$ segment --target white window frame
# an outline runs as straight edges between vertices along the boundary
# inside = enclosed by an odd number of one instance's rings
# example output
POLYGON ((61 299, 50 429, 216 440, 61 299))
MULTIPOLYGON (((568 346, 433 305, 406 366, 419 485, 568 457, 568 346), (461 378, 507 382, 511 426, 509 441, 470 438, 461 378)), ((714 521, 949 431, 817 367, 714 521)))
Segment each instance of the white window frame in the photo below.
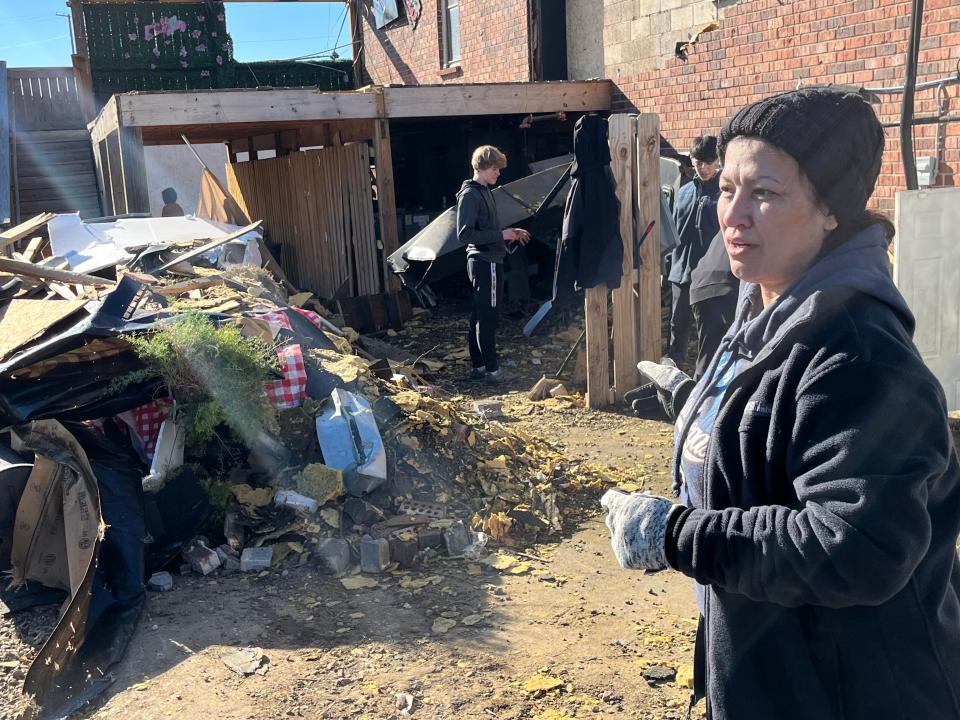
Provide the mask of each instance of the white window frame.
MULTIPOLYGON (((461 62, 462 50, 462 45, 458 44, 455 54, 451 45, 452 35, 450 25, 450 11, 455 8, 457 11, 457 21, 459 26, 460 14, 459 12, 461 0, 441 0, 442 32, 442 49, 443 63, 444 67, 458 66, 461 62)), ((458 31, 457 38, 462 37, 458 31)))

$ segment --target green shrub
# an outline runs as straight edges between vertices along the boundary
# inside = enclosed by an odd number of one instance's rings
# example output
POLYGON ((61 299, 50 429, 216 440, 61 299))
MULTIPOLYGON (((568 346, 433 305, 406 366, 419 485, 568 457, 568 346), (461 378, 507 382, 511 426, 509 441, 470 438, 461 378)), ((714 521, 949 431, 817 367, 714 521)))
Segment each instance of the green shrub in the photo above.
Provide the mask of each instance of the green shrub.
MULTIPOLYGON (((153 333, 130 337, 130 343, 149 371, 163 378, 184 419, 188 446, 201 445, 213 438, 217 426, 224 423, 249 446, 264 431, 277 432, 276 412, 270 403, 263 388, 263 383, 271 379, 270 372, 278 363, 273 347, 259 340, 244 337, 237 325, 227 324, 218 327, 202 313, 192 312, 179 315, 153 333)), ((134 380, 143 380, 143 371, 137 371, 118 380, 113 386, 119 387, 134 380)))

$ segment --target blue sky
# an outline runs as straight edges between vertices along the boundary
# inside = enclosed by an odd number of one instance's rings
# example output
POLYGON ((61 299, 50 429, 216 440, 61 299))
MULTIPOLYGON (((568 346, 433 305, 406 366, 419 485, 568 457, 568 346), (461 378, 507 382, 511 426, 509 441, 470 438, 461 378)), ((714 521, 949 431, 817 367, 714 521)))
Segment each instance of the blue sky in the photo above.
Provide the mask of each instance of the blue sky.
MULTIPOLYGON (((344 3, 336 2, 231 3, 226 4, 227 25, 234 42, 236 59, 244 61, 284 59, 330 50, 336 45, 349 43, 349 27, 343 22, 339 42, 335 40, 344 17, 344 3)), ((68 19, 55 13, 69 14, 65 0, 32 0, 28 3, 17 0, 0 0, 0 60, 6 60, 8 67, 70 66, 71 45, 68 19)), ((336 50, 342 57, 349 57, 349 46, 336 50)))

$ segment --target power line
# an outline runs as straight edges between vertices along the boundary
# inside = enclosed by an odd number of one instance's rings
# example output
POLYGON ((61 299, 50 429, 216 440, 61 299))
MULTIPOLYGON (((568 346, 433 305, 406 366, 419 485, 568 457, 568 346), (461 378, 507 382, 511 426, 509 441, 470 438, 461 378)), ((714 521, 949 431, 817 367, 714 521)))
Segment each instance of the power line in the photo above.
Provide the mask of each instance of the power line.
POLYGON ((59 36, 17 44, 0 47, 0 50, 4 50, 40 44, 62 39, 67 39, 70 35, 62 35, 59 36))

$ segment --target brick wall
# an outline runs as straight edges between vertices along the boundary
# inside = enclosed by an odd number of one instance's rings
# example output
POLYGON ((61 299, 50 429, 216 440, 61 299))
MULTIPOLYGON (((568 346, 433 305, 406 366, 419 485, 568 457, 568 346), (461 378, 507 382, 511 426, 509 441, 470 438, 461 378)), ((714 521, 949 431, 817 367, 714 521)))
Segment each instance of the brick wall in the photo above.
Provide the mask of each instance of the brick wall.
MULTIPOLYGON (((713 3, 700 0, 605 0, 603 19, 606 76, 613 80, 619 90, 614 109, 660 113, 662 137, 679 150, 687 150, 693 137, 703 132, 716 132, 735 109, 763 96, 795 88, 797 84, 834 83, 873 87, 897 86, 903 83, 910 8, 908 0, 742 0, 717 10, 713 3), (674 43, 719 14, 720 30, 703 35, 685 63, 673 56, 674 43)), ((926 0, 917 80, 921 82, 955 75, 960 57, 960 0, 926 0)), ((915 126, 914 144, 916 156, 939 156, 938 185, 954 185, 960 166, 960 123, 942 125, 939 138, 937 125, 915 126)), ((906 188, 900 160, 899 128, 887 129, 887 148, 873 206, 893 217, 895 192, 906 188)), ((881 121, 898 121, 902 94, 884 95, 876 108, 881 121)), ((916 94, 916 116, 936 114, 938 92, 927 89, 916 94)), ((951 114, 960 112, 959 85, 946 86, 941 94, 951 114)))
POLYGON ((363 21, 364 65, 369 81, 378 84, 392 84, 485 83, 530 81, 527 0, 460 0, 460 14, 461 60, 456 68, 445 68, 443 62, 441 0, 422 0, 423 13, 415 27, 404 17, 378 31, 375 27, 369 1, 363 2, 363 21))

